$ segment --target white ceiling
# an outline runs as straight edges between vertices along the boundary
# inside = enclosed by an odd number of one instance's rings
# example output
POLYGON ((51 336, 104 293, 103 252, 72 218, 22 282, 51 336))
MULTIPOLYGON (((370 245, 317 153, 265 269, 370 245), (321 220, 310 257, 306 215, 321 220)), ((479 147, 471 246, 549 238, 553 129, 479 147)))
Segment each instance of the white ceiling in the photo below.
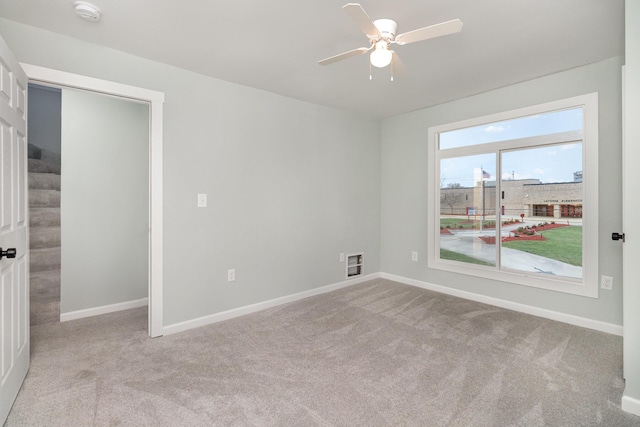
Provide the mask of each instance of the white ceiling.
POLYGON ((102 11, 102 20, 94 25, 74 15, 73 0, 0 0, 1 17, 84 40, 221 79, 314 103, 360 113, 377 118, 384 118, 624 54, 624 0, 395 0, 362 0, 361 4, 372 19, 389 18, 397 21, 400 33, 456 18, 465 23, 461 33, 394 48, 406 65, 406 73, 390 81, 389 68, 373 70, 373 81, 369 80, 368 54, 326 66, 317 65, 318 60, 355 48, 368 46, 368 40, 341 8, 348 0, 190 1, 160 0, 111 1, 92 0, 102 11))

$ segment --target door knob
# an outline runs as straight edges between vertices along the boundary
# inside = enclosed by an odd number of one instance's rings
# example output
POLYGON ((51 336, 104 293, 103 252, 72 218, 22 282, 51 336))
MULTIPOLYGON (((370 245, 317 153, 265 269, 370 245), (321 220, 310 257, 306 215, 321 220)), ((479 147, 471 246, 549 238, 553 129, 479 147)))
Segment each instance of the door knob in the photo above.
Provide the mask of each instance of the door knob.
POLYGON ((612 240, 618 241, 616 240, 622 240, 624 243, 625 241, 625 234, 623 233, 612 233, 612 240))
POLYGON ((10 248, 5 251, 0 247, 0 261, 3 257, 10 258, 15 258, 16 256, 16 249, 14 248, 10 248))

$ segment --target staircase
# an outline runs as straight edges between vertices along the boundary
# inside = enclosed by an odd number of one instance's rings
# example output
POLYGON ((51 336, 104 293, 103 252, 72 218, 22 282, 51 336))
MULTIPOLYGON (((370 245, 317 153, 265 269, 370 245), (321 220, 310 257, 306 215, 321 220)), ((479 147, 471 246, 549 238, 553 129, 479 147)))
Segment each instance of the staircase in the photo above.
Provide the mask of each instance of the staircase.
POLYGON ((31 325, 36 325, 53 322, 58 322, 60 317, 60 276, 61 254, 60 201, 60 175, 61 171, 60 156, 30 145, 29 150, 28 169, 30 228, 30 321, 31 325))

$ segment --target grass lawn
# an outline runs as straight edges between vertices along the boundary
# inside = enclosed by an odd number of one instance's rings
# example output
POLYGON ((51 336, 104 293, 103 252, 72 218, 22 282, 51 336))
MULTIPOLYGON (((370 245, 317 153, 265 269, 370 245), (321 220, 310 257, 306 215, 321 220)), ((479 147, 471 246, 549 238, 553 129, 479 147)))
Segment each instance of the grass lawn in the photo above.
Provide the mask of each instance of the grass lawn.
POLYGON ((545 231, 541 234, 548 240, 544 241, 514 241, 503 243, 503 246, 509 248, 538 255, 570 264, 576 266, 582 266, 582 226, 568 226, 545 231))
POLYGON ((451 260, 468 263, 481 265, 492 266, 496 265, 479 259, 455 252, 440 248, 440 258, 443 259, 451 260))

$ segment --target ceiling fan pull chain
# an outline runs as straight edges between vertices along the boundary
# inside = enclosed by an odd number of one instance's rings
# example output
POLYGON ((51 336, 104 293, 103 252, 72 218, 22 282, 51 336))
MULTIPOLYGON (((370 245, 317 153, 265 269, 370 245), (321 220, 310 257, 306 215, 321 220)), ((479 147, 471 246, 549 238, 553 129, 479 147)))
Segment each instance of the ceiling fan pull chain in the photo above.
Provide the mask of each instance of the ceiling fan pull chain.
POLYGON ((370 74, 369 79, 372 80, 372 66, 370 62, 369 61, 370 74))

